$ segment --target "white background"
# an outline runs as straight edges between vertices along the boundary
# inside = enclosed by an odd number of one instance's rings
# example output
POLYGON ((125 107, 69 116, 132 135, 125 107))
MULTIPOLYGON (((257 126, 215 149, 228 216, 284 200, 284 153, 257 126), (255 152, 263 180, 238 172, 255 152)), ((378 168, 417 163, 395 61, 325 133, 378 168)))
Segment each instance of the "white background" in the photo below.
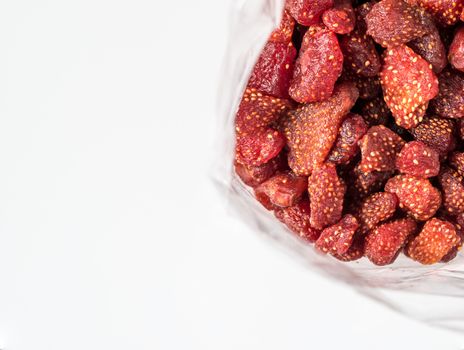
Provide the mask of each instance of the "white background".
POLYGON ((226 41, 229 0, 190 1, 130 0, 17 0, 0 2, 0 346, 1 350, 206 349, 462 349, 464 338, 457 334, 434 329, 398 315, 331 280, 327 280, 297 264, 224 211, 222 203, 208 177, 214 126, 214 103, 219 70, 226 41))

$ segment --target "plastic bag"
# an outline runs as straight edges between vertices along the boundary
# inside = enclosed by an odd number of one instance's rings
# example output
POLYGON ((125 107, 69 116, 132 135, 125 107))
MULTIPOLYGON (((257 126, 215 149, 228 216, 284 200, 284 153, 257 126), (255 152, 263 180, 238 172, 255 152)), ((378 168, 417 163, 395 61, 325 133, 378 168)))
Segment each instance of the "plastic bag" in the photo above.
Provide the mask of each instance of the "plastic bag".
POLYGON ((236 110, 254 64, 270 33, 279 24, 284 0, 244 0, 235 2, 231 14, 231 30, 219 87, 217 144, 214 171, 214 180, 221 192, 225 196, 228 206, 239 219, 243 220, 256 231, 270 237, 289 253, 312 269, 350 284, 361 292, 393 309, 430 324, 458 331, 464 332, 464 284, 464 255, 462 254, 448 264, 438 264, 430 266, 423 266, 401 255, 394 264, 386 267, 376 267, 364 258, 350 263, 343 263, 330 257, 317 253, 312 246, 304 243, 288 231, 272 214, 264 209, 254 198, 253 194, 233 172, 234 132, 234 119, 236 110))

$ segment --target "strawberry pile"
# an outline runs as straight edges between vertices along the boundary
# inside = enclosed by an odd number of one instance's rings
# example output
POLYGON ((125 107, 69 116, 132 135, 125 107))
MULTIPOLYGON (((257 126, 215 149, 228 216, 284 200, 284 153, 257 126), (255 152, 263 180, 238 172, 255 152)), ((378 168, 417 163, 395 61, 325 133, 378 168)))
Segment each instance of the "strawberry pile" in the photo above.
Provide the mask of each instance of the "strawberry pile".
POLYGON ((244 184, 253 188, 256 199, 292 232, 321 252, 343 261, 353 261, 365 257, 378 266, 392 264, 400 253, 421 264, 447 263, 457 256, 464 242, 464 25, 464 0, 384 0, 371 2, 346 0, 287 0, 280 25, 273 31, 254 67, 236 115, 235 171, 244 184))

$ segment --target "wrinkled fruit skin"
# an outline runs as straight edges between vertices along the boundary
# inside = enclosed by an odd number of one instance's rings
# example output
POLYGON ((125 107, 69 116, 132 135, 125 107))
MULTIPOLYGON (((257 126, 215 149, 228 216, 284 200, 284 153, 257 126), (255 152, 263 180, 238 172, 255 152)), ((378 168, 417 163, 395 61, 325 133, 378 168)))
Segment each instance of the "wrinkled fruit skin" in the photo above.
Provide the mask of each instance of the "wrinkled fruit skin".
POLYGON ((285 172, 287 173, 278 174, 272 177, 255 188, 255 196, 262 205, 269 210, 276 208, 283 208, 293 206, 299 201, 303 194, 307 189, 308 182, 306 177, 299 177, 290 172, 285 172))
POLYGON ((357 220, 354 216, 347 214, 338 223, 324 229, 316 242, 316 248, 322 252, 337 255, 341 255, 346 254, 353 243, 354 236, 359 226, 357 220))
POLYGON ((278 42, 286 44, 289 44, 292 40, 295 24, 295 20, 291 16, 288 11, 283 11, 282 18, 278 28, 275 29, 271 34, 268 41, 278 42))
POLYGON ((311 212, 311 226, 317 229, 322 229, 338 222, 341 218, 342 214, 344 197, 346 190, 346 186, 341 178, 339 178, 336 168, 333 164, 325 164, 313 172, 309 179, 308 188, 310 200, 311 212))
POLYGON ((380 223, 391 218, 395 212, 398 205, 398 199, 396 195, 388 192, 378 192, 373 194, 364 200, 357 215, 360 223, 360 231, 364 234, 373 229, 380 223))
POLYGON ((348 176, 350 197, 352 197, 353 201, 357 202, 362 199, 369 195, 382 189, 389 178, 393 175, 393 171, 389 171, 379 172, 380 171, 363 172, 359 166, 354 169, 352 173, 348 176))
POLYGON ((464 176, 464 153, 462 152, 453 152, 450 156, 448 162, 451 167, 458 172, 460 176, 464 176))
POLYGON ((277 156, 266 163, 262 165, 258 166, 248 166, 235 162, 235 171, 244 183, 249 186, 254 188, 270 178, 272 176, 278 171, 283 170, 287 167, 285 154, 282 153, 277 156))
POLYGON ((437 117, 431 117, 426 119, 415 128, 411 130, 412 135, 414 136, 415 140, 420 141, 437 151, 441 157, 445 157, 447 153, 453 150, 455 146, 455 126, 453 121, 437 117))
POLYGON ((414 218, 419 221, 425 221, 432 217, 438 210, 441 204, 441 195, 437 188, 432 186, 429 180, 407 175, 398 175, 388 180, 385 186, 385 191, 391 193, 396 194, 399 200, 399 205, 401 209, 414 218))
POLYGON ((445 221, 435 218, 434 218, 426 222, 422 230, 419 235, 410 241, 406 249, 406 254, 412 259, 422 264, 427 265, 437 263, 454 247, 459 244, 460 240, 455 228, 450 222, 445 221))
POLYGON ((396 167, 401 173, 419 177, 427 178, 437 176, 440 170, 440 161, 438 152, 419 141, 412 141, 405 145, 396 158, 396 167))
POLYGON ((305 26, 309 26, 318 23, 323 12, 333 6, 333 0, 287 0, 285 6, 287 10, 296 21, 300 24, 305 26))
POLYGON ((264 48, 255 66, 249 81, 248 85, 250 88, 254 88, 262 93, 275 97, 282 98, 289 98, 288 90, 289 88, 293 73, 294 62, 297 54, 296 50, 292 43, 282 43, 269 41, 264 48))
POLYGON ((386 51, 384 58, 385 63, 380 74, 382 87, 385 101, 395 118, 396 124, 404 128, 409 129, 418 125, 422 120, 428 105, 428 102, 438 94, 438 80, 431 68, 430 64, 408 47, 404 45, 402 45, 386 51))
POLYGON ((339 128, 345 116, 353 106, 358 96, 358 92, 354 85, 349 83, 343 83, 336 87, 332 97, 326 101, 308 104, 291 113, 284 119, 280 128, 284 132, 289 150, 289 166, 297 175, 310 175, 313 169, 317 168, 323 164, 331 149, 336 140, 339 128))
POLYGON ((343 56, 336 35, 332 32, 320 26, 309 28, 304 37, 300 53, 296 62, 289 91, 290 96, 296 101, 300 103, 306 103, 327 100, 332 95, 335 83, 341 74, 343 66, 343 56))
POLYGON ((458 21, 463 9, 463 0, 417 0, 418 5, 419 5, 425 9, 435 17, 437 21, 444 25, 453 25, 458 21))
POLYGON ((445 118, 454 118, 456 119, 464 117, 464 73, 461 73, 454 70, 446 69, 439 76, 439 92, 435 99, 431 100, 431 109, 437 114, 445 118))
POLYGON ((310 223, 310 204, 307 199, 303 199, 297 204, 293 206, 285 208, 280 208, 274 211, 276 217, 283 223, 294 233, 303 239, 309 242, 314 242, 318 239, 320 235, 320 231, 313 228, 310 223))
POLYGON ((449 61, 454 68, 464 73, 464 27, 461 27, 456 33, 451 45, 449 49, 448 57, 449 61))
POLYGON ((350 32, 354 29, 356 19, 353 7, 350 0, 335 0, 333 8, 327 10, 323 13, 322 20, 327 28, 335 33, 340 34, 346 34, 350 32))
POLYGON ((458 215, 464 212, 464 190, 463 179, 461 175, 457 172, 449 168, 443 168, 438 178, 439 183, 441 187, 443 196, 443 206, 446 212, 451 215, 458 215))
POLYGON ((386 125, 391 117, 391 113, 383 98, 379 97, 369 101, 363 101, 361 108, 361 114, 364 119, 369 126, 380 125, 386 125))
POLYGON ((415 232, 417 228, 417 226, 414 220, 407 218, 384 223, 372 231, 366 236, 365 245, 365 256, 373 263, 380 266, 391 264, 396 258, 402 248, 405 244, 409 236, 415 232))
POLYGON ((332 150, 328 158, 329 161, 335 164, 345 164, 352 160, 359 150, 358 142, 364 135, 368 129, 366 124, 361 116, 354 114, 349 114, 345 119, 340 127, 338 137, 332 150))

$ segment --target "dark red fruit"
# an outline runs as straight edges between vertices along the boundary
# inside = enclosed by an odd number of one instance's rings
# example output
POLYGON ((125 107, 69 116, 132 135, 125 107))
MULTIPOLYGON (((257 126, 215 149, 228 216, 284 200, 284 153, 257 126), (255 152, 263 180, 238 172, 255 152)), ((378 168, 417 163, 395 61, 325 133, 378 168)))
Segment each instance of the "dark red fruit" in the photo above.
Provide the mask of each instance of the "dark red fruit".
POLYGON ((460 214, 464 212, 464 189, 463 178, 458 172, 453 170, 449 168, 444 167, 440 173, 438 180, 440 184, 442 190, 443 198, 443 207, 448 214, 452 215, 456 215, 460 214))
POLYGON ((433 218, 427 221, 419 235, 410 241, 406 249, 407 256, 414 260, 426 265, 437 263, 454 247, 459 244, 460 239, 453 225, 449 222, 435 218, 433 218))
POLYGON ((411 132, 415 139, 422 142, 437 151, 441 157, 446 156, 449 151, 453 150, 455 146, 454 127, 453 121, 437 117, 431 117, 426 119, 415 128, 411 130, 411 132))
POLYGON ((287 165, 286 162, 286 155, 282 153, 276 157, 264 164, 259 166, 248 166, 235 162, 235 171, 237 174, 246 185, 253 187, 255 187, 267 180, 277 172, 277 171, 285 169, 287 165))
POLYGON ((308 26, 318 23, 323 12, 333 6, 333 0, 287 0, 285 7, 297 22, 303 25, 308 26))
POLYGON ((359 226, 357 220, 354 216, 347 214, 338 223, 324 229, 315 244, 316 248, 325 253, 342 255, 347 253, 353 242, 354 236, 359 226))
POLYGON ((397 153, 401 150, 405 143, 399 136, 389 129, 382 125, 372 126, 360 141, 360 145, 362 157, 360 164, 360 170, 364 172, 379 171, 390 171, 395 169, 395 161, 397 153))
POLYGON ((390 119, 391 113, 388 107, 385 103, 382 96, 369 101, 362 102, 361 107, 361 114, 362 116, 369 126, 380 125, 386 125, 390 119))
POLYGON ((436 188, 432 186, 429 180, 408 175, 397 175, 389 180, 385 186, 385 191, 395 194, 398 198, 400 208, 419 221, 425 221, 432 217, 438 210, 441 204, 441 194, 436 188))
POLYGON ((396 124, 407 129, 413 128, 422 121, 424 115, 428 105, 428 101, 433 98, 438 94, 438 80, 431 68, 430 64, 408 47, 403 45, 387 50, 384 59, 385 63, 380 74, 385 101, 395 118, 396 124))
POLYGON ((237 137, 236 146, 236 162, 249 166, 259 166, 264 164, 278 155, 285 145, 285 138, 281 132, 268 128, 262 128, 257 130, 256 130, 254 134, 250 134, 239 136, 237 137))
POLYGON ((463 9, 463 0, 414 0, 418 2, 416 3, 425 9, 435 17, 441 24, 446 25, 453 25, 458 21, 463 9))
POLYGON ((308 182, 306 177, 299 177, 290 172, 277 174, 264 182, 255 188, 255 195, 258 200, 265 207, 270 210, 276 207, 289 207, 294 205, 299 201, 303 194, 307 189, 308 182))
POLYGON ((464 140, 464 119, 459 119, 457 122, 457 132, 459 137, 461 141, 464 140))
POLYGON ((291 42, 295 25, 295 20, 291 16, 288 11, 283 11, 282 18, 278 28, 275 29, 271 34, 269 40, 274 42, 278 42, 287 44, 291 42))
POLYGON ((379 172, 375 171, 369 172, 362 172, 358 165, 349 176, 348 179, 350 186, 348 187, 350 194, 354 201, 358 201, 361 200, 367 196, 382 189, 389 178, 393 175, 393 171, 379 172))
POLYGON ((326 164, 314 170, 309 180, 308 188, 310 197, 311 215, 311 226, 317 229, 321 229, 334 224, 340 220, 342 214, 344 198, 346 187, 342 179, 339 179, 336 168, 333 164, 326 164))
POLYGON ((381 266, 391 264, 396 258, 407 241, 408 237, 416 231, 417 227, 416 223, 413 219, 406 218, 385 223, 376 228, 367 235, 365 241, 365 256, 373 263, 381 266))
POLYGON ((357 260, 363 257, 364 253, 364 245, 363 240, 358 237, 355 237, 351 246, 345 254, 332 254, 332 256, 341 261, 345 262, 349 262, 357 260))
POLYGON ((315 242, 320 235, 320 231, 313 228, 310 224, 310 205, 308 199, 303 199, 295 205, 290 207, 276 209, 274 213, 277 218, 289 228, 292 232, 296 234, 303 239, 309 242, 315 242))
POLYGON ((374 41, 363 32, 357 29, 350 33, 350 34, 340 37, 340 47, 344 56, 344 64, 346 69, 361 76, 368 77, 375 77, 379 72, 381 67, 380 58, 375 48, 374 41))
POLYGON ((439 92, 435 99, 431 100, 431 109, 437 114, 446 118, 464 118, 464 74, 455 70, 445 69, 439 76, 439 92))
POLYGON ((350 0, 334 0, 334 7, 325 11, 322 16, 323 23, 325 24, 327 28, 335 33, 340 34, 346 34, 350 32, 354 29, 356 19, 353 7, 350 0))
POLYGON ((378 192, 371 195, 363 201, 357 215, 360 225, 360 233, 366 233, 375 228, 378 224, 391 218, 395 212, 398 205, 398 199, 396 195, 388 192, 378 192))
POLYGON ((384 47, 393 47, 403 44, 427 34, 428 30, 427 26, 423 22, 423 10, 417 7, 412 6, 401 0, 382 0, 374 5, 365 18, 368 28, 367 32, 376 42, 384 47))
POLYGON ((353 84, 347 83, 343 83, 336 87, 333 95, 329 100, 321 102, 308 104, 291 113, 283 121, 281 127, 287 139, 289 150, 289 165, 294 172, 299 175, 310 175, 312 170, 322 165, 336 140, 339 128, 345 116, 353 106, 358 96, 357 90, 353 84))
POLYGON ((346 81, 354 83, 359 91, 359 98, 361 99, 370 100, 375 98, 380 95, 382 88, 381 90, 380 80, 378 76, 374 77, 364 77, 352 72, 349 70, 345 69, 340 78, 339 81, 346 81))
POLYGON ((440 165, 439 154, 432 148, 419 141, 413 141, 406 144, 397 156, 396 161, 396 166, 399 171, 404 174, 413 175, 413 176, 427 178, 437 176, 440 170, 440 165))
POLYGON ((464 176, 464 152, 453 152, 449 158, 449 163, 451 167, 459 173, 459 175, 464 176))
POLYGON ((315 102, 325 100, 332 95, 335 83, 341 74, 343 65, 343 56, 336 35, 332 32, 320 26, 309 28, 304 37, 299 56, 296 62, 292 80, 289 91, 290 96, 296 101, 302 103, 315 102))
POLYGON ((350 113, 343 122, 340 128, 338 136, 334 146, 331 151, 328 158, 329 161, 335 164, 345 164, 352 160, 359 150, 358 142, 364 135, 367 131, 367 126, 362 117, 356 114, 352 114, 350 113))

